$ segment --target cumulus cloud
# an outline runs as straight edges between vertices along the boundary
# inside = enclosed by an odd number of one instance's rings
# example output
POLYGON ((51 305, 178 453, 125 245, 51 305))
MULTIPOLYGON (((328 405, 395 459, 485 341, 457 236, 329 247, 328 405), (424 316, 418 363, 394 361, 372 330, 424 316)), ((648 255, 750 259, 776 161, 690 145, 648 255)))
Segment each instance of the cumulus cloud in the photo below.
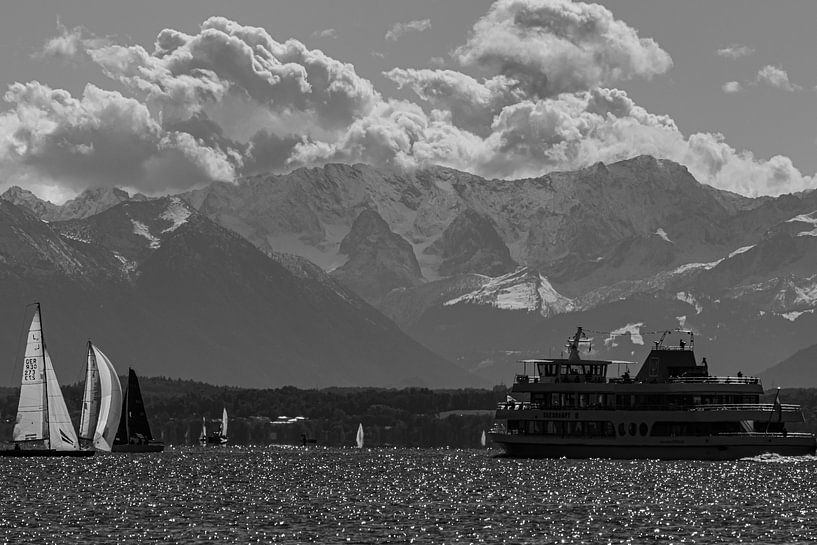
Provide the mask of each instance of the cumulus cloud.
POLYGON ((651 38, 640 38, 635 30, 622 21, 615 19, 610 11, 603 6, 565 0, 498 0, 475 25, 468 41, 454 52, 463 66, 516 79, 520 87, 530 96, 545 97, 565 92, 581 91, 639 77, 648 78, 667 72, 672 66, 672 58, 651 38))
POLYGON ((412 32, 422 32, 431 29, 431 23, 430 19, 424 19, 422 20, 415 20, 405 23, 396 23, 386 32, 385 39, 393 41, 396 41, 406 34, 412 32))
POLYGON ((327 28, 329 29, 325 29, 318 31, 314 32, 311 36, 314 38, 323 39, 337 39, 337 33, 336 29, 332 28, 327 28))
POLYGON ((223 149, 209 146, 187 133, 165 130, 157 122, 143 103, 114 91, 107 91, 90 84, 86 86, 81 97, 75 98, 67 91, 51 88, 37 82, 12 84, 3 99, 13 107, 0 115, 0 165, 12 173, 24 178, 38 172, 45 179, 58 180, 67 187, 79 190, 91 185, 114 185, 161 190, 171 187, 179 188, 211 180, 228 180, 233 178, 235 164, 223 149), (169 182, 165 172, 172 172, 176 175, 169 182))
POLYGON ((770 65, 766 65, 757 72, 756 81, 759 83, 764 84, 787 91, 792 92, 798 91, 802 89, 799 85, 792 84, 786 71, 781 68, 770 65))
POLYGON ((754 49, 745 45, 733 44, 727 47, 719 49, 716 52, 718 56, 734 60, 743 57, 752 55, 756 52, 754 49))
POLYGON ((731 81, 723 84, 721 88, 724 93, 731 94, 737 93, 743 90, 742 86, 739 82, 735 81, 731 81))
MULTIPOLYGON (((387 79, 417 96, 415 101, 387 98, 349 65, 292 39, 277 41, 264 30, 218 17, 207 19, 193 35, 168 28, 159 33, 152 49, 91 37, 85 30, 60 28, 59 35, 44 45, 44 54, 93 63, 120 85, 121 93, 88 86, 79 98, 34 82, 12 86, 5 98, 10 107, 0 114, 0 174, 8 181, 43 179, 77 190, 92 185, 126 185, 145 192, 168 192, 215 180, 272 170, 278 171, 330 162, 363 162, 399 170, 439 164, 490 177, 517 178, 649 154, 683 163, 702 182, 748 195, 778 194, 815 187, 815 178, 802 175, 785 156, 764 160, 729 146, 719 134, 684 135, 670 116, 649 113, 615 85, 621 81, 659 76, 671 69, 672 59, 653 39, 644 38, 602 6, 562 0, 497 0, 450 55, 451 69, 396 67, 383 73, 387 79)), ((724 93, 740 90, 738 81, 723 86, 724 93)), ((768 81, 787 81, 768 71, 768 81)))

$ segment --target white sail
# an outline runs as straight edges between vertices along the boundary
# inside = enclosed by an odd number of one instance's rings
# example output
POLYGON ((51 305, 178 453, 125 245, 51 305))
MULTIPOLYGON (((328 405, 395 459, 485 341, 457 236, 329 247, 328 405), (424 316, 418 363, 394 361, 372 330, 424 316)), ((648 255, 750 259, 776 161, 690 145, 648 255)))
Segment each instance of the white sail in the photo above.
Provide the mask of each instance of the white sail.
POLYGON ((98 364, 98 370, 100 389, 99 413, 93 435, 94 447, 99 450, 110 451, 116 435, 121 416, 123 396, 120 382, 115 369, 109 358, 97 347, 93 345, 93 353, 98 364))
POLYGON ((228 417, 227 412, 225 407, 223 410, 223 412, 221 430, 220 435, 222 438, 226 438, 228 433, 228 417))
POLYGON ((199 442, 202 444, 206 444, 207 438, 207 434, 205 417, 202 417, 202 428, 201 433, 199 438, 199 442))
POLYGON ((23 364, 20 395, 17 415, 13 432, 13 441, 20 441, 41 440, 47 438, 45 361, 44 356, 40 311, 38 306, 29 329, 23 364))
POLYGON ((78 450, 79 446, 77 436, 70 417, 56 376, 47 350, 44 350, 45 370, 47 394, 48 421, 50 448, 56 450, 78 450))
POLYGON ((357 448, 362 448, 364 444, 364 433, 362 423, 360 423, 358 428, 356 436, 356 442, 357 448))
POLYGON ((96 357, 89 341, 88 348, 86 371, 85 388, 83 397, 81 419, 79 431, 79 438, 85 440, 93 440, 99 414, 100 399, 99 374, 96 357))
POLYGON ((485 447, 487 442, 486 435, 485 431, 483 430, 481 435, 480 442, 481 446, 484 447, 485 447))

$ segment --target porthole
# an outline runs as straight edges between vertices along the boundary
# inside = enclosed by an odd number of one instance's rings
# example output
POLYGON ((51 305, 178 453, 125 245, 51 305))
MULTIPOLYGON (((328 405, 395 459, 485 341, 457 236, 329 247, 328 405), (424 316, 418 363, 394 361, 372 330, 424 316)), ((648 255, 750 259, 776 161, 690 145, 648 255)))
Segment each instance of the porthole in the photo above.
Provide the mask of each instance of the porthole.
POLYGON ((630 423, 629 426, 629 433, 631 436, 635 436, 636 435, 637 427, 635 423, 630 423))
POLYGON ((648 427, 647 424, 642 422, 639 427, 639 432, 641 436, 646 436, 648 431, 648 427))

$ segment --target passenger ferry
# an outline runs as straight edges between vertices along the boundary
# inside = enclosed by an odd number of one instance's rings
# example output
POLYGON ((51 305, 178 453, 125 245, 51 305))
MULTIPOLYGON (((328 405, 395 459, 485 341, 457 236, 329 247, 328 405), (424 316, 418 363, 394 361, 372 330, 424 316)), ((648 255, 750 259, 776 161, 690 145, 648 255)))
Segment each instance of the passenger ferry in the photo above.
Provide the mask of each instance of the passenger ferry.
POLYGON ((612 365, 630 363, 605 360, 581 360, 578 347, 589 340, 580 326, 575 335, 568 340, 568 358, 523 360, 523 374, 517 374, 508 399, 498 405, 490 437, 512 457, 575 458, 598 457, 624 459, 644 458, 714 460, 735 459, 769 453, 784 455, 815 454, 815 434, 789 432, 786 425, 805 422, 800 406, 780 403, 779 390, 773 403, 761 403, 763 388, 757 377, 710 375, 706 358, 696 362, 692 332, 681 332, 690 338, 673 346, 663 344, 668 332, 657 341, 635 377, 626 372, 613 378, 607 378, 612 365))

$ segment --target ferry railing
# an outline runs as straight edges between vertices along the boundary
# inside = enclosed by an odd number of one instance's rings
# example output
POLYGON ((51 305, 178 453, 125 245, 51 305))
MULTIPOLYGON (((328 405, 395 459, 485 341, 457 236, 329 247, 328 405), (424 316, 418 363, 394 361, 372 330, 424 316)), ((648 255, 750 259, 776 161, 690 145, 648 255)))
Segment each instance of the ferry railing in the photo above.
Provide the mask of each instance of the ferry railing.
POLYGON ((729 376, 710 376, 706 377, 671 377, 665 380, 671 383, 693 383, 716 384, 758 384, 761 380, 757 377, 729 376))
POLYGON ((735 411, 755 411, 770 412, 779 410, 782 412, 800 412, 801 406, 794 404, 772 404, 712 404, 710 405, 697 405, 693 406, 688 410, 699 411, 728 410, 735 411))
POLYGON ((517 401, 507 401, 497 403, 497 410, 511 411, 516 410, 538 410, 559 411, 592 410, 663 411, 749 411, 768 412, 795 413, 801 411, 801 406, 794 404, 779 404, 776 408, 775 404, 718 404, 696 405, 665 404, 639 405, 634 407, 626 406, 621 407, 599 404, 590 404, 583 406, 558 406, 541 403, 517 401))
POLYGON ((718 436, 752 436, 763 437, 767 436, 782 437, 798 437, 809 438, 813 437, 813 433, 803 432, 724 432, 720 433, 717 433, 718 436))
POLYGON ((542 377, 538 375, 531 375, 517 374, 514 381, 518 384, 555 383, 607 383, 607 378, 603 376, 593 375, 563 375, 542 377))

